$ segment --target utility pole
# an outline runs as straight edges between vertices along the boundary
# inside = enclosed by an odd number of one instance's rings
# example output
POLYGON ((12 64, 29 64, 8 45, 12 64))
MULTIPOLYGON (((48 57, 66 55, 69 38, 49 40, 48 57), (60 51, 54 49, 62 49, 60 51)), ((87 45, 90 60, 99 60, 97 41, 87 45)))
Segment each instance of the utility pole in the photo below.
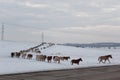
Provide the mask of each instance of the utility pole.
POLYGON ((44 35, 43 31, 41 35, 42 41, 43 44, 44 42, 44 35))
POLYGON ((4 23, 2 23, 1 35, 1 40, 4 40, 4 23))

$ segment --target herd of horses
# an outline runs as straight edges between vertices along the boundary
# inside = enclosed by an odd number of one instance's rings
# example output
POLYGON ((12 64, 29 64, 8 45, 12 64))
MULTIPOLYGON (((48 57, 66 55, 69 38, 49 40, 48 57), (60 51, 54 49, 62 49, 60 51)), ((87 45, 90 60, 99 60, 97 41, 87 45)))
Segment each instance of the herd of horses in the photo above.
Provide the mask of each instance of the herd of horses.
MULTIPOLYGON (((53 62, 51 61, 53 60, 55 62, 60 63, 60 61, 66 61, 64 60, 68 61, 70 58, 70 56, 49 56, 41 54, 37 55, 36 56, 36 60, 39 61, 43 61, 43 62, 47 61, 49 63, 53 62)), ((24 52, 12 52, 11 55, 12 59, 14 57, 18 58, 22 57, 20 58, 27 59, 32 59, 33 58, 33 54, 28 54, 24 52)), ((106 63, 107 60, 110 64, 111 63, 109 59, 110 58, 112 58, 112 55, 106 55, 104 56, 100 56, 98 59, 99 63, 102 63, 100 62, 105 63, 106 63)), ((79 62, 84 60, 81 59, 83 58, 78 58, 80 59, 72 59, 71 61, 71 65, 76 64, 80 65, 79 64, 79 62)))
MULTIPOLYGON (((26 50, 22 50, 18 52, 11 52, 11 57, 14 58, 12 57, 27 59, 32 59, 33 58, 33 54, 28 53, 31 52, 39 53, 35 55, 35 57, 36 61, 40 61, 45 62, 46 60, 49 64, 50 63, 53 61, 57 63, 61 63, 59 62, 64 61, 66 60, 67 62, 70 58, 70 56, 50 56, 52 55, 49 56, 41 54, 41 52, 38 47, 39 47, 38 45, 37 47, 33 47, 26 50)), ((109 59, 112 58, 112 55, 103 55, 105 56, 99 56, 98 59, 99 63, 103 62, 101 63, 106 63, 107 60, 110 64, 111 63, 109 59)), ((79 62, 84 60, 81 59, 83 58, 79 58, 77 59, 73 59, 70 61, 71 65, 75 64, 79 65, 79 62)), ((45 47, 44 48, 45 50, 45 47)))
MULTIPOLYGON (((46 62, 51 63, 53 61, 57 63, 60 63, 61 60, 64 61, 66 60, 67 62, 69 58, 70 60, 70 56, 49 56, 41 54, 39 54, 35 55, 36 62, 37 61, 42 61, 43 62, 48 61, 46 62)), ((27 54, 26 52, 12 52, 11 55, 12 58, 18 58, 29 59, 29 60, 33 58, 33 54, 29 54, 31 53, 27 54)))

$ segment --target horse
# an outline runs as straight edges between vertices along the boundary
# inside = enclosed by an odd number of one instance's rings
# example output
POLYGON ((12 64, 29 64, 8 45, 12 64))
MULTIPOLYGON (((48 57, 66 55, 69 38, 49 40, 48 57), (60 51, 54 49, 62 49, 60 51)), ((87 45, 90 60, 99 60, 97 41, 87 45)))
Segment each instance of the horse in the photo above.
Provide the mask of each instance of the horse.
POLYGON ((22 52, 22 58, 25 59, 27 54, 25 51, 23 54, 22 52))
POLYGON ((42 60, 40 58, 41 55, 36 55, 36 60, 38 61, 42 60))
POLYGON ((21 54, 20 52, 16 52, 16 57, 19 58, 21 54))
POLYGON ((70 57, 69 56, 65 56, 64 55, 63 60, 67 60, 67 62, 69 58, 70 60, 70 57))
POLYGON ((14 57, 16 52, 11 52, 11 57, 13 58, 14 57))
POLYGON ((53 58, 54 62, 56 62, 60 63, 60 61, 61 57, 55 56, 53 58))
POLYGON ((45 61, 47 57, 46 55, 43 55, 43 61, 45 61))
POLYGON ((79 66, 79 62, 84 60, 81 59, 83 58, 78 58, 80 59, 72 59, 71 62, 72 66, 74 64, 78 64, 79 66))
POLYGON ((106 62, 106 60, 110 63, 111 63, 109 59, 110 57, 112 60, 112 55, 104 55, 106 56, 101 56, 98 58, 99 64, 100 62, 104 63, 106 62), (105 62, 103 62, 103 61, 104 61, 105 62))
POLYGON ((48 63, 51 62, 52 58, 52 56, 47 56, 47 59, 48 63))
POLYGON ((36 55, 36 60, 39 61, 45 61, 47 56, 45 55, 36 55))
POLYGON ((33 55, 32 54, 28 54, 27 57, 27 59, 32 59, 33 55))

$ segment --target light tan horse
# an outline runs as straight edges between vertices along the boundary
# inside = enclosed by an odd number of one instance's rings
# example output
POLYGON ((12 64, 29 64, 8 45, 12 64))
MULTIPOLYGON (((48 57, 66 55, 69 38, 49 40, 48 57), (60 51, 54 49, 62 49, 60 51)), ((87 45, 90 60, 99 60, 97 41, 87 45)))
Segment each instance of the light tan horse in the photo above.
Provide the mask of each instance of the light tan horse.
POLYGON ((53 58, 54 62, 56 62, 60 63, 60 61, 61 57, 55 56, 53 58))
POLYGON ((39 61, 45 61, 47 56, 45 55, 36 55, 36 60, 39 61))
POLYGON ((110 58, 112 58, 112 55, 104 55, 106 56, 101 56, 98 58, 99 64, 100 62, 104 63, 106 62, 106 60, 110 63, 111 63, 109 59, 110 58), (105 62, 103 62, 103 61, 104 61, 105 62))

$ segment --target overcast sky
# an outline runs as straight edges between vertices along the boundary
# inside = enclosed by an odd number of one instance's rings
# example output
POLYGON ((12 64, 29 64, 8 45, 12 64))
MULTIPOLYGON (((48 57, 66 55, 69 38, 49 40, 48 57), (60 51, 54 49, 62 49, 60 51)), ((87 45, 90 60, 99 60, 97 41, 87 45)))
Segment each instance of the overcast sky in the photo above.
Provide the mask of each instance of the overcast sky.
POLYGON ((5 29, 5 39, 7 40, 24 41, 28 41, 41 42, 41 37, 42 31, 44 34, 44 39, 46 42, 65 43, 82 43, 101 42, 120 42, 120 0, 0 0, 0 23, 4 23, 5 29))

